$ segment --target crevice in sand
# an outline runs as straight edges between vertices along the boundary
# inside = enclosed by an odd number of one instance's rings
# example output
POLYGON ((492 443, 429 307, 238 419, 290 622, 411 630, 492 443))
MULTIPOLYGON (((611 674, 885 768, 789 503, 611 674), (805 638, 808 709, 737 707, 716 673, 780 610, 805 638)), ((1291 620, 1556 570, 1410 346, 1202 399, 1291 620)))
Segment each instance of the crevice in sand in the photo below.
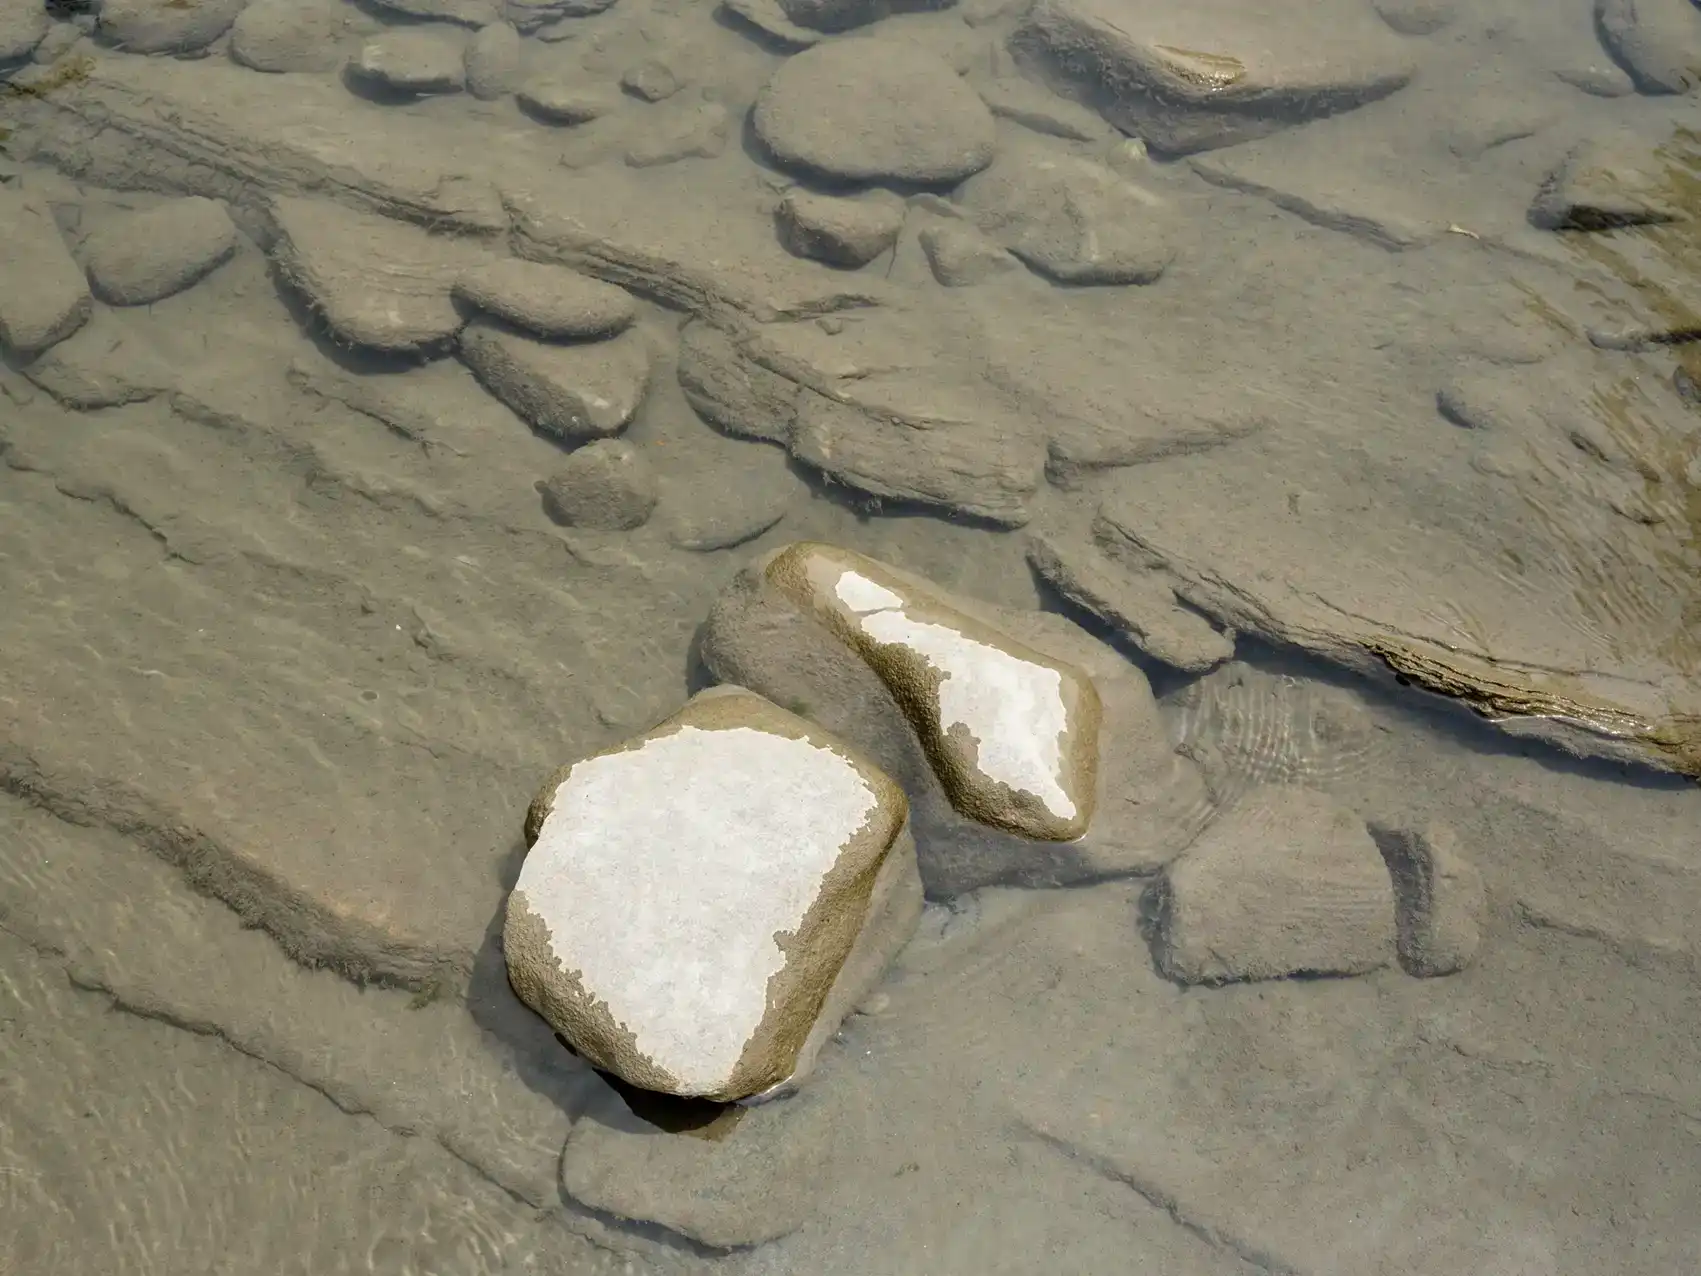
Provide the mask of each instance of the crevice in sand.
MULTIPOLYGON (((563 1191, 561 1195, 562 1214, 567 1218, 576 1218, 642 1244, 652 1245, 681 1256, 709 1260, 720 1260, 751 1252, 759 1246, 739 1246, 720 1248, 708 1245, 660 1224, 624 1216, 588 1205, 563 1191)), ((575 1229, 576 1234, 586 1234, 575 1229)))
POLYGON ((69 499, 86 503, 105 505, 118 515, 143 529, 158 545, 165 559, 198 565, 195 561, 174 548, 167 533, 152 523, 109 488, 95 488, 80 490, 65 486, 63 481, 56 481, 56 491, 69 499))
POLYGON ((407 951, 374 935, 365 944, 306 899, 295 897, 278 883, 267 878, 212 837, 161 807, 157 801, 117 781, 94 778, 85 787, 62 783, 47 766, 16 742, 0 742, 0 790, 73 825, 106 828, 130 839, 183 872, 190 886, 223 902, 247 923, 267 931, 294 960, 307 967, 326 966, 356 984, 390 985, 419 990, 443 978, 446 956, 422 950, 407 951))
POLYGON ((1306 1276, 1301 1270, 1288 1264, 1250 1240, 1224 1232, 1221 1228, 1193 1216, 1175 1196, 1113 1164, 1105 1158, 1086 1151, 1061 1138, 1024 1124, 1020 1128, 1023 1133, 1063 1156, 1082 1165, 1109 1181, 1120 1184, 1166 1215, 1180 1228, 1215 1250, 1228 1254, 1272 1276, 1306 1276))

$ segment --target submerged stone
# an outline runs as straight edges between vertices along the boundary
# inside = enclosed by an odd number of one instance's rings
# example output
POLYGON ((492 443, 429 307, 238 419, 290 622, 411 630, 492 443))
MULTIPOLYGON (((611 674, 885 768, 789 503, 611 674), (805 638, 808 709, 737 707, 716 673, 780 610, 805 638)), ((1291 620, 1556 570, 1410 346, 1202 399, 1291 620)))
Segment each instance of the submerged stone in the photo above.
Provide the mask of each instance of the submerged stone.
POLYGON ((875 191, 856 199, 817 194, 800 188, 787 193, 775 214, 782 244, 794 254, 850 270, 864 266, 893 246, 904 223, 905 203, 889 192, 875 191))
POLYGON ((757 134, 786 167, 835 179, 874 183, 886 181, 949 186, 989 165, 997 143, 994 116, 945 59, 922 47, 893 40, 866 41, 859 37, 821 45, 787 59, 759 95, 752 119, 757 134))
POLYGON ((286 196, 270 201, 271 235, 269 253, 281 276, 299 292, 337 338, 351 345, 388 352, 413 352, 448 340, 465 322, 451 295, 455 282, 472 264, 487 260, 487 250, 476 242, 432 233, 401 221, 348 209, 328 201, 286 196))
POLYGON ((172 200, 148 210, 126 214, 90 236, 82 247, 90 284, 101 300, 113 305, 144 305, 167 298, 195 284, 231 257, 239 246, 239 234, 223 202, 193 196, 172 200))
POLYGON ((552 518, 566 526, 607 531, 630 530, 642 525, 650 516, 659 498, 658 481, 651 465, 632 444, 621 438, 594 441, 571 454, 556 472, 539 486, 545 507, 552 518))
POLYGON ((98 30, 103 38, 118 48, 136 54, 178 54, 194 52, 206 48, 230 28, 244 7, 247 0, 198 0, 194 3, 184 3, 180 0, 105 0, 100 9, 98 30))
POLYGON ((336 0, 253 0, 233 22, 229 48, 234 62, 254 70, 272 73, 323 73, 335 70, 346 61, 345 43, 355 29, 357 16, 351 7, 336 0))
POLYGON ((484 262, 462 274, 455 282, 454 295, 464 303, 534 335, 548 339, 580 339, 610 336, 631 326, 637 315, 636 301, 623 289, 561 266, 507 257, 484 262))
POLYGON ((1402 966, 1411 974, 1427 978, 1461 971, 1473 961, 1480 946, 1489 903, 1481 871, 1463 854, 1457 835, 1450 826, 1439 822, 1412 829, 1381 829, 1376 832, 1393 878, 1397 901, 1398 949, 1402 966))
POLYGON ((640 332, 632 329, 609 340, 559 344, 536 340, 482 317, 467 325, 458 343, 462 359, 491 393, 536 429, 563 442, 574 443, 616 435, 630 423, 644 400, 650 369, 650 348, 640 332))
POLYGON ((1318 792, 1298 787, 1264 786, 1247 793, 1170 866, 1160 889, 1157 955, 1160 967, 1171 979, 1190 984, 1266 979, 1303 974, 1361 974, 1389 964, 1396 951, 1396 915, 1393 883, 1379 850, 1359 817, 1318 792))
POLYGON ((1701 86, 1701 11, 1689 0, 1597 0, 1595 11, 1596 29, 1606 49, 1630 76, 1638 90, 1647 94, 1685 94, 1701 86))
POLYGON ((0 188, 0 260, 0 344, 22 355, 32 355, 70 336, 89 320, 93 304, 83 273, 68 249, 46 202, 0 188))
POLYGON ((1383 98, 1409 82, 1415 67, 1399 38, 1357 0, 1327 0, 1297 9, 1269 6, 1250 0, 1198 0, 1181 6, 1165 0, 1040 0, 1025 15, 1011 42, 1019 60, 1053 87, 1093 107, 1121 131, 1143 138, 1158 152, 1180 154, 1229 145, 1383 98))
POLYGON ((384 32, 363 45, 348 64, 351 74, 369 84, 392 92, 419 96, 458 92, 464 87, 466 46, 463 40, 438 30, 401 28, 384 32))

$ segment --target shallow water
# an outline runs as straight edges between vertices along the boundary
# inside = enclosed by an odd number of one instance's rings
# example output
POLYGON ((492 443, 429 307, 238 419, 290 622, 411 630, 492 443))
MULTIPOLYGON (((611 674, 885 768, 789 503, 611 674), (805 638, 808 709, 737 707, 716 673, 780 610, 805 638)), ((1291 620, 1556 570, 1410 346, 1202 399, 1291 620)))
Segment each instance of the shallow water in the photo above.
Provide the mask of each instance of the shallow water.
MULTIPOLYGON (((1701 568, 1701 209, 1695 179, 1701 12, 1692 2, 1343 0, 1274 16, 1252 0, 1015 0, 943 8, 515 0, 0 1, 0 427, 0 431, 0 1273, 748 1273, 1647 1274, 1701 1271, 1701 681, 1696 680, 1701 568), (709 681, 701 627, 747 562, 806 539, 853 548, 1000 613, 1058 612, 1134 671, 1149 728, 1115 805, 1127 845, 1038 846, 910 800, 927 902, 918 929, 794 1094, 743 1110, 658 1100, 614 1083, 574 1055, 509 987, 500 936, 528 803, 555 768, 649 730, 709 681), (1269 961, 1290 931, 1393 937, 1385 883, 1265 864, 1302 788, 1396 867, 1416 838, 1443 838, 1482 881, 1462 969, 1435 976, 1391 948, 1372 967, 1190 983, 1175 953, 1193 871, 1269 961), (624 289, 547 295, 545 265, 624 289)), ((775 667, 788 710, 859 721, 811 671, 775 667)))

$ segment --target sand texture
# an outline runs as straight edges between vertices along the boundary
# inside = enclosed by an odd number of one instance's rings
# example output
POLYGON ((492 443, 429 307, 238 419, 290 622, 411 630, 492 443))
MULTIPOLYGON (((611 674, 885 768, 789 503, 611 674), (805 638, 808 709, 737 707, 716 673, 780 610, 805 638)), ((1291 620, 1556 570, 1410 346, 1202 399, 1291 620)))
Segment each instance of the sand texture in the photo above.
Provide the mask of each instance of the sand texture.
MULTIPOLYGON (((0 1273, 403 1272, 1253 1276, 1668 1276, 1701 1268, 1701 424, 1701 10, 1688 0, 1331 0, 1303 6, 1154 0, 309 0, 0 0, 0 1238, 0 1273), (556 768, 647 736, 715 681, 737 681, 870 756, 908 801, 903 926, 919 875, 926 902, 913 939, 814 960, 830 1006, 785 1047, 809 1078, 733 1104, 657 1100, 578 1058, 511 987, 502 946, 532 799, 556 768), (857 555, 1008 640, 1009 678, 935 647, 917 735, 913 669, 878 672, 751 568, 803 542, 857 555), (1068 666, 1099 699, 1096 762, 1050 727, 1046 753, 1007 725, 1057 708, 1027 675, 1068 666)), ((869 624, 940 619, 881 603, 869 624)))

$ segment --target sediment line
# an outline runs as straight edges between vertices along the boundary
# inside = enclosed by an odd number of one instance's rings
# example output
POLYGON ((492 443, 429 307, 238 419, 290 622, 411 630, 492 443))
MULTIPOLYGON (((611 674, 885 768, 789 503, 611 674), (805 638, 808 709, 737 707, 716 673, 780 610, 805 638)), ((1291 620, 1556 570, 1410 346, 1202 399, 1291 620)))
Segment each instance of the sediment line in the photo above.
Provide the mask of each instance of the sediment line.
POLYGON ((473 954, 432 950, 373 933, 331 913, 313 900, 292 893, 208 832, 125 782, 96 776, 76 780, 15 741, 0 741, 0 790, 73 825, 108 829, 133 841, 180 870, 191 886, 229 906, 244 922, 266 931, 290 957, 303 966, 328 968, 354 983, 401 987, 416 991, 464 981, 471 969, 473 954))

